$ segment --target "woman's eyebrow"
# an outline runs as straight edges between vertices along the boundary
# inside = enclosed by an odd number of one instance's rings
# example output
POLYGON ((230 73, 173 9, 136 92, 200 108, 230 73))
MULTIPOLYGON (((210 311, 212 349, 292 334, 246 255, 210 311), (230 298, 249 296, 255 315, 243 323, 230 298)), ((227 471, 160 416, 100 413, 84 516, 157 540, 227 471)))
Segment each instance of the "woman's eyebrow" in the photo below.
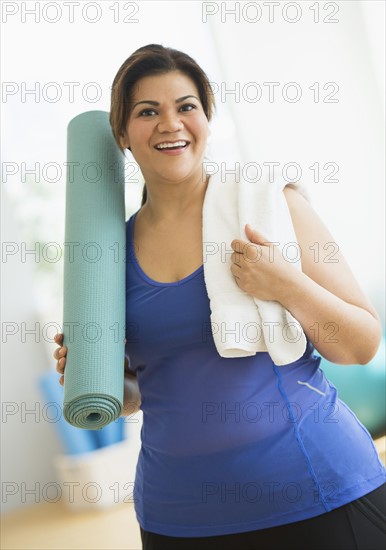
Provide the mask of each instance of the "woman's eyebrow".
MULTIPOLYGON (((153 106, 158 106, 160 105, 159 102, 152 100, 141 100, 133 105, 133 109, 138 105, 146 103, 147 104, 149 104, 153 106)), ((184 96, 175 100, 175 103, 179 103, 191 97, 192 97, 198 100, 199 102, 199 99, 194 95, 187 95, 185 96, 184 96)))
POLYGON ((199 102, 199 100, 196 96, 192 95, 188 95, 184 96, 180 98, 175 100, 176 103, 182 102, 183 101, 191 97, 192 97, 198 100, 199 102))

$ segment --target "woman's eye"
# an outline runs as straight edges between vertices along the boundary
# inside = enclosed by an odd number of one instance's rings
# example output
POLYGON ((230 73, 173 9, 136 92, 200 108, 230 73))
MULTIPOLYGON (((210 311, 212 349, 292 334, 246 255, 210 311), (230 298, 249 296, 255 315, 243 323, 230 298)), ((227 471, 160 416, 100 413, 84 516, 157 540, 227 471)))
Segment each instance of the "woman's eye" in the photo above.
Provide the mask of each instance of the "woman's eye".
MULTIPOLYGON (((147 108, 139 112, 139 116, 142 117, 151 117, 157 114, 155 110, 151 108, 147 108)), ((197 106, 193 104, 185 104, 181 106, 179 110, 184 112, 188 112, 194 109, 197 109, 197 106)))
POLYGON ((180 108, 187 111, 189 111, 197 108, 196 105, 192 104, 185 104, 180 108))
POLYGON ((139 115, 142 116, 149 116, 153 113, 155 113, 154 109, 152 109, 148 108, 150 109, 145 109, 140 112, 139 115))

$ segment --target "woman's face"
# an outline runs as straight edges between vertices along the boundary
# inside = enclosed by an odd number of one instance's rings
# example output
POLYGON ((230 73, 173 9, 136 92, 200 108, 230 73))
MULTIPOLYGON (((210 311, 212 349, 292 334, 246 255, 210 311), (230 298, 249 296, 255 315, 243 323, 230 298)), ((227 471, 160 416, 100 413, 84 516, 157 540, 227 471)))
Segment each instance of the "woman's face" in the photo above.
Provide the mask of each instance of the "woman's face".
POLYGON ((123 148, 130 147, 134 158, 138 163, 147 182, 152 180, 181 181, 196 175, 202 171, 202 165, 205 154, 207 140, 209 133, 209 125, 199 98, 199 94, 195 84, 188 76, 179 71, 172 71, 164 74, 144 77, 137 82, 132 99, 133 105, 126 127, 125 137, 120 140, 123 148))

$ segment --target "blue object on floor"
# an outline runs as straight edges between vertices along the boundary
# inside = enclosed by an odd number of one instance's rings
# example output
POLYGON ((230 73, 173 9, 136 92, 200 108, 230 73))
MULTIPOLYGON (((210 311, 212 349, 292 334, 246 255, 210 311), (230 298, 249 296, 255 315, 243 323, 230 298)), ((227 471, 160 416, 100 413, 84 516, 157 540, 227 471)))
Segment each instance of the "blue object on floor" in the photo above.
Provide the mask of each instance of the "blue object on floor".
POLYGON ((45 412, 44 416, 47 422, 51 423, 55 429, 58 435, 65 453, 73 455, 86 453, 94 450, 99 446, 91 430, 80 430, 72 426, 64 419, 62 406, 64 393, 63 387, 59 383, 60 375, 53 370, 49 370, 39 377, 39 388, 45 400, 44 408, 45 412))
POLYGON ((99 430, 95 430, 92 432, 95 439, 99 448, 114 444, 124 440, 124 424, 125 420, 123 417, 119 417, 119 418, 103 428, 99 430))

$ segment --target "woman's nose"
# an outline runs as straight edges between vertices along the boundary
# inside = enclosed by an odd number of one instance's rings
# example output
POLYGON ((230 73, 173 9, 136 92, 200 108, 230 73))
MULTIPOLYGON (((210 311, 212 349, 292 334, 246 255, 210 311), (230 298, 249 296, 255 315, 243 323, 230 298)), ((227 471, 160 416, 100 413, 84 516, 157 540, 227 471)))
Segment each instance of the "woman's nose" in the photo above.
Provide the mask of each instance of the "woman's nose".
POLYGON ((178 113, 165 113, 161 118, 158 125, 158 130, 161 132, 174 132, 182 129, 183 125, 178 113))

